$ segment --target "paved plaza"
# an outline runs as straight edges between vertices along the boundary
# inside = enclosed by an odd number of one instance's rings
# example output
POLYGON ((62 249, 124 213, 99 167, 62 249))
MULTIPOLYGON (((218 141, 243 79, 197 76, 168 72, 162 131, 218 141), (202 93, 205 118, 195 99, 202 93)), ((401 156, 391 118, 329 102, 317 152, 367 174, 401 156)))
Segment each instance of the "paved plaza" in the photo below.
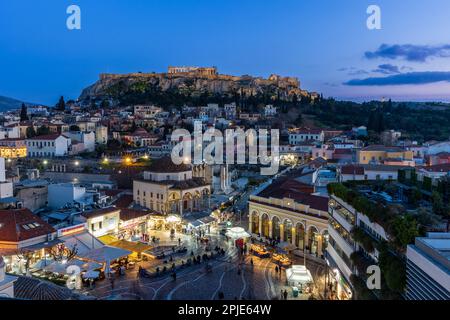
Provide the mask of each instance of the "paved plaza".
MULTIPOLYGON (((150 278, 138 276, 139 265, 146 270, 154 270, 156 266, 164 263, 162 259, 152 259, 140 262, 134 269, 126 271, 125 275, 115 277, 114 286, 108 279, 97 282, 94 288, 83 289, 84 292, 101 299, 176 300, 202 300, 223 299, 230 300, 237 299, 241 300, 260 299, 266 300, 281 299, 281 290, 288 290, 288 299, 308 299, 310 295, 300 295, 294 298, 290 287, 286 286, 286 277, 284 269, 280 272, 275 272, 275 265, 270 258, 261 259, 250 254, 240 255, 232 240, 227 241, 226 237, 214 232, 210 235, 210 248, 221 247, 227 252, 210 261, 211 270, 205 269, 206 263, 196 264, 189 266, 178 271, 175 281, 170 274, 162 275, 158 277, 150 278)), ((174 240, 166 239, 163 233, 154 235, 161 238, 161 243, 177 245, 179 236, 182 240, 182 244, 188 248, 186 256, 177 259, 188 259, 192 250, 195 254, 200 254, 205 251, 207 245, 199 243, 194 237, 182 235, 176 236, 174 240)), ((316 287, 314 294, 316 298, 322 297, 323 291, 323 281, 325 269, 324 265, 308 259, 307 266, 311 271, 316 287)), ((303 258, 290 256, 294 264, 303 264, 303 258)), ((172 262, 167 262, 168 269, 172 262)))

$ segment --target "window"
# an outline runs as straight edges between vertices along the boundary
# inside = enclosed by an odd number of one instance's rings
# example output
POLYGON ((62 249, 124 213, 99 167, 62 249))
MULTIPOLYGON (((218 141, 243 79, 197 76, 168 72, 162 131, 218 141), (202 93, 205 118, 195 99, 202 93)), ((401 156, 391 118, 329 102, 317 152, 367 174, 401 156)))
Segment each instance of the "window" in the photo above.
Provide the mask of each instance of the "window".
POLYGON ((144 198, 146 196, 146 192, 144 190, 143 194, 144 198))
POLYGON ((137 193, 138 197, 140 194, 140 190, 138 188, 137 193))

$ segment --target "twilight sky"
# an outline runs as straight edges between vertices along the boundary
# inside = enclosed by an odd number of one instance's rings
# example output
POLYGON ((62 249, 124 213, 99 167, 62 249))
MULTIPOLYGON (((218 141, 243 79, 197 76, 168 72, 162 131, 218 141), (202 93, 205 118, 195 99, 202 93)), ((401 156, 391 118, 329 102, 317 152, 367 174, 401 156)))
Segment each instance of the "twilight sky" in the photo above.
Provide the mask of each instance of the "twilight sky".
POLYGON ((70 98, 77 98, 83 88, 95 82, 101 72, 115 73, 165 71, 168 65, 182 65, 217 66, 220 73, 237 75, 248 74, 266 77, 272 73, 299 77, 303 88, 341 99, 364 100, 388 97, 398 100, 450 100, 450 0, 371 0, 347 0, 343 1, 319 0, 177 0, 39 0, 0 0, 0 94, 26 101, 54 105, 60 95, 70 98), (371 4, 380 5, 382 14, 382 30, 368 30, 366 26, 366 9, 371 4), (66 25, 66 9, 71 3, 81 7, 81 30, 67 30, 66 25))

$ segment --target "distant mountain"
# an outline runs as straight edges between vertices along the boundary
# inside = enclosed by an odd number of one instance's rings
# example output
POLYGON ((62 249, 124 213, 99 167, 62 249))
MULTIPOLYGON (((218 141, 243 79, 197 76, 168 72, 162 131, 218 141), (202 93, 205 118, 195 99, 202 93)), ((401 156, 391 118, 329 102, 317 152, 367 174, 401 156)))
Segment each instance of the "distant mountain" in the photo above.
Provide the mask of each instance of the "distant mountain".
MULTIPOLYGON (((5 111, 22 108, 21 107, 21 106, 23 102, 19 100, 12 98, 1 96, 0 97, 0 112, 5 111)), ((35 104, 25 102, 26 105, 33 105, 35 104)))

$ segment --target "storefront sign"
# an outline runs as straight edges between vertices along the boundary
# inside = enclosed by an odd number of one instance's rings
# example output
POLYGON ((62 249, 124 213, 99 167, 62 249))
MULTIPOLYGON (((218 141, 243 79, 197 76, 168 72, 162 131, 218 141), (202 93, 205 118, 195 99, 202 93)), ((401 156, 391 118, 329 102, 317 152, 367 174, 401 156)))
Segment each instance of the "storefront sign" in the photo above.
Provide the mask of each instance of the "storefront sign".
POLYGON ((66 236, 69 235, 81 232, 85 230, 86 230, 87 226, 86 222, 81 224, 64 228, 60 229, 57 231, 58 237, 66 236))

